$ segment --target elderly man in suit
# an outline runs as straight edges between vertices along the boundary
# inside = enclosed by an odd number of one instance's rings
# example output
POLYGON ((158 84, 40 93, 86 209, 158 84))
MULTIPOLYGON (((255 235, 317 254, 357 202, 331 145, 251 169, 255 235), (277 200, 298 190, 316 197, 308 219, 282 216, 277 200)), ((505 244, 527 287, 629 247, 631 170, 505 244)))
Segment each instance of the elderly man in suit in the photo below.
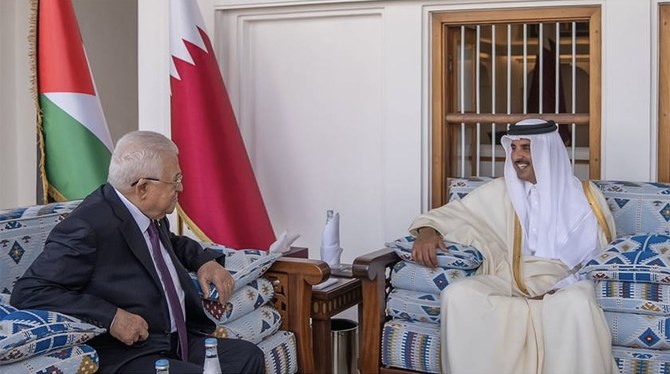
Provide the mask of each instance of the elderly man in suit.
MULTIPOLYGON (((199 296, 187 272, 196 271, 203 289, 208 290, 208 284, 214 284, 220 295, 220 302, 225 302, 232 292, 234 284, 232 277, 219 262, 223 261, 222 254, 210 249, 202 249, 197 242, 170 232, 166 216, 175 209, 179 192, 183 189, 177 147, 171 140, 157 133, 145 131, 134 131, 122 137, 114 150, 109 168, 108 182, 92 193, 64 220, 51 231, 43 252, 17 282, 12 293, 11 304, 19 308, 40 308, 68 314, 105 328, 108 332, 89 341, 99 354, 101 372, 147 373, 153 371, 154 362, 161 357, 169 359, 171 373, 201 373, 204 360, 204 340, 214 329, 214 325, 203 312, 199 296)), ((219 357, 223 372, 264 372, 264 355, 254 344, 241 340, 219 339, 219 357)))

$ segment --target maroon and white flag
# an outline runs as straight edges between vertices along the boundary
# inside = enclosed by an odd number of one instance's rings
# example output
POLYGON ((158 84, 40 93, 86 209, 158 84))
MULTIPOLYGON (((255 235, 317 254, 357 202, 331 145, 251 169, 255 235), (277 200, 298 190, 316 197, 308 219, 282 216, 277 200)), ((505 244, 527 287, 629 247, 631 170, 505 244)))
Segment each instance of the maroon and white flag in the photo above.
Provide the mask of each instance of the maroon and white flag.
POLYGON ((233 248, 267 249, 276 239, 245 148, 218 64, 199 9, 195 0, 171 0, 170 39, 171 67, 170 77, 171 91, 171 125, 172 137, 180 151, 179 158, 184 177, 184 190, 180 195, 178 210, 180 216, 201 239, 215 242, 233 248))

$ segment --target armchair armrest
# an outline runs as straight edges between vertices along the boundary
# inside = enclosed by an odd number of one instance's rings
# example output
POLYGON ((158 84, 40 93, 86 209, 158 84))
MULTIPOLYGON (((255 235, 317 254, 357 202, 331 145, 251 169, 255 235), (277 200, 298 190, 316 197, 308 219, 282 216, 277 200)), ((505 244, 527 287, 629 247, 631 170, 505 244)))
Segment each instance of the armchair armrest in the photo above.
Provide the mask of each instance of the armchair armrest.
POLYGON ((359 372, 364 373, 378 373, 381 363, 381 342, 383 325, 386 321, 385 307, 388 285, 387 270, 400 260, 393 250, 386 248, 360 256, 353 261, 353 275, 361 280, 363 305, 362 310, 359 315, 360 335, 359 345, 360 349, 359 360, 359 372))
POLYGON ((280 257, 265 274, 272 283, 275 290, 274 306, 282 316, 282 329, 294 332, 296 339, 298 367, 301 373, 311 373, 315 371, 314 358, 312 352, 312 337, 310 325, 310 312, 312 293, 312 285, 320 283, 329 277, 330 269, 325 262, 300 258, 280 257))

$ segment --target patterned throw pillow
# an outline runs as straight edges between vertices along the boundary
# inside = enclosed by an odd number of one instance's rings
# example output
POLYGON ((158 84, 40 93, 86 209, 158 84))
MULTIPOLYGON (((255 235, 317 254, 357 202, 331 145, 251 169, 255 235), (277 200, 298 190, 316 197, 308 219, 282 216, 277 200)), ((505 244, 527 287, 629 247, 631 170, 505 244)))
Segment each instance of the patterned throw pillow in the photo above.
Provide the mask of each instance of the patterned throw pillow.
POLYGON ((670 316, 670 284, 645 283, 610 281, 596 281, 596 299, 599 306, 605 311, 653 315, 670 316))
POLYGON ((4 374, 31 374, 64 373, 92 374, 97 372, 99 365, 99 359, 95 349, 87 345, 83 344, 77 346, 61 349, 44 354, 32 357, 28 359, 0 366, 0 372, 4 374))
POLYGON ((60 313, 40 310, 19 310, 7 305, 0 305, 0 364, 4 364, 19 361, 37 355, 81 344, 98 335, 106 331, 91 324, 84 323, 77 319, 60 313))
POLYGON ((665 350, 670 349, 670 330, 666 327, 670 326, 670 317, 625 313, 605 312, 605 316, 609 326, 612 338, 612 344, 616 346, 622 346, 634 348, 639 348, 665 350))
POLYGON ((298 369, 296 346, 295 336, 292 332, 284 331, 278 331, 278 332, 261 341, 258 345, 265 355, 265 373, 296 373, 298 369))
POLYGON ((239 318, 247 314, 271 301, 274 296, 274 289, 270 281, 264 278, 258 278, 233 293, 233 294, 225 305, 220 304, 218 300, 212 301, 206 299, 202 301, 205 312, 210 319, 219 325, 239 318))
POLYGON ((612 353, 620 373, 633 373, 656 374, 662 374, 667 373, 670 366, 670 354, 666 351, 660 351, 648 349, 632 348, 613 346, 612 353))
MULTIPOLYGON (((229 270, 235 282, 234 291, 236 292, 245 286, 256 280, 264 274, 281 255, 279 253, 262 257, 239 271, 229 270)), ((205 296, 196 274, 197 273, 191 272, 189 274, 197 291, 203 299, 213 301, 218 300, 218 292, 215 287, 211 283, 209 294, 205 296)))
POLYGON ((604 251, 582 268, 581 272, 589 275, 596 280, 616 280, 626 282, 641 282, 665 284, 670 284, 670 235, 657 233, 655 234, 637 234, 616 239, 609 244, 604 251))
POLYGON ((395 319, 385 323, 383 327, 381 347, 382 363, 386 366, 394 367, 428 373, 440 373, 441 340, 439 324, 418 322, 403 321, 395 319))
MULTIPOLYGON (((213 243, 201 243, 202 248, 210 248, 222 252, 225 256, 225 267, 231 274, 235 281, 235 291, 263 275, 281 255, 281 253, 269 253, 266 251, 246 249, 244 250, 237 250, 213 243)), ((206 299, 215 300, 218 298, 218 294, 213 287, 210 287, 210 294, 206 299)), ((191 274, 197 289, 202 295, 202 290, 194 274, 191 274)))
POLYGON ((10 293, 17 279, 22 276, 26 269, 42 251, 46 238, 53 227, 60 222, 81 202, 79 201, 66 202, 17 208, 6 210, 0 210, 0 252, 0 292, 10 293))
POLYGON ((463 198, 475 189, 489 182, 496 178, 488 177, 471 177, 467 178, 449 178, 449 183, 447 201, 459 200, 463 198))
MULTIPOLYGON (((481 265, 483 258, 481 254, 476 248, 456 243, 445 241, 447 247, 447 251, 438 251, 437 256, 438 266, 447 269, 476 270, 481 265)), ((414 262, 411 254, 412 248, 415 238, 411 236, 407 236, 386 244, 386 246, 392 249, 402 260, 407 261, 414 262)))
POLYGON ((660 232, 670 230, 670 184, 664 183, 601 180, 593 181, 602 191, 614 219, 618 236, 631 235, 644 232, 660 232))
POLYGON ((439 267, 431 268, 408 261, 399 261, 394 266, 391 273, 391 283, 393 287, 417 292, 439 294, 445 287, 454 282, 474 274, 477 270, 465 270, 439 267))
POLYGON ((432 293, 423 293, 396 288, 391 291, 387 299, 386 308, 386 314, 392 317, 408 321, 415 321, 436 323, 440 324, 440 313, 441 307, 440 294, 432 293))
POLYGON ((215 331, 212 335, 218 338, 234 338, 243 339, 251 342, 257 344, 267 337, 277 332, 281 324, 281 317, 277 310, 269 306, 263 306, 240 318, 217 327, 215 331))

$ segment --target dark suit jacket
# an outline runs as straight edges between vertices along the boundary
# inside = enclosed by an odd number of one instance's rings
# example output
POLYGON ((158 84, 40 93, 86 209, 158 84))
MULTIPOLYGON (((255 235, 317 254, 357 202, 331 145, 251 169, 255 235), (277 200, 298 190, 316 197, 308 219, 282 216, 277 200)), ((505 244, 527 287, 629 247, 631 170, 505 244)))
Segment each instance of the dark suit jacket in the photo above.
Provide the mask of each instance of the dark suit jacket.
MULTIPOLYGON (((85 321, 109 329, 118 307, 139 315, 147 321, 149 328, 149 339, 128 347, 107 333, 93 339, 88 343, 97 349, 100 359, 101 372, 114 372, 129 359, 147 354, 170 350, 170 320, 166 297, 142 233, 130 213, 111 186, 107 183, 92 193, 64 220, 53 228, 47 239, 44 250, 15 285, 11 298, 11 304, 18 308, 37 308, 55 311, 78 317, 85 321)), ((184 290, 187 328, 190 334, 202 335, 213 331, 214 325, 203 312, 199 297, 187 271, 195 271, 205 262, 222 257, 220 253, 209 249, 203 250, 198 243, 188 238, 174 235, 169 230, 167 219, 162 219, 159 231, 161 239, 176 268, 179 280, 184 290)))

